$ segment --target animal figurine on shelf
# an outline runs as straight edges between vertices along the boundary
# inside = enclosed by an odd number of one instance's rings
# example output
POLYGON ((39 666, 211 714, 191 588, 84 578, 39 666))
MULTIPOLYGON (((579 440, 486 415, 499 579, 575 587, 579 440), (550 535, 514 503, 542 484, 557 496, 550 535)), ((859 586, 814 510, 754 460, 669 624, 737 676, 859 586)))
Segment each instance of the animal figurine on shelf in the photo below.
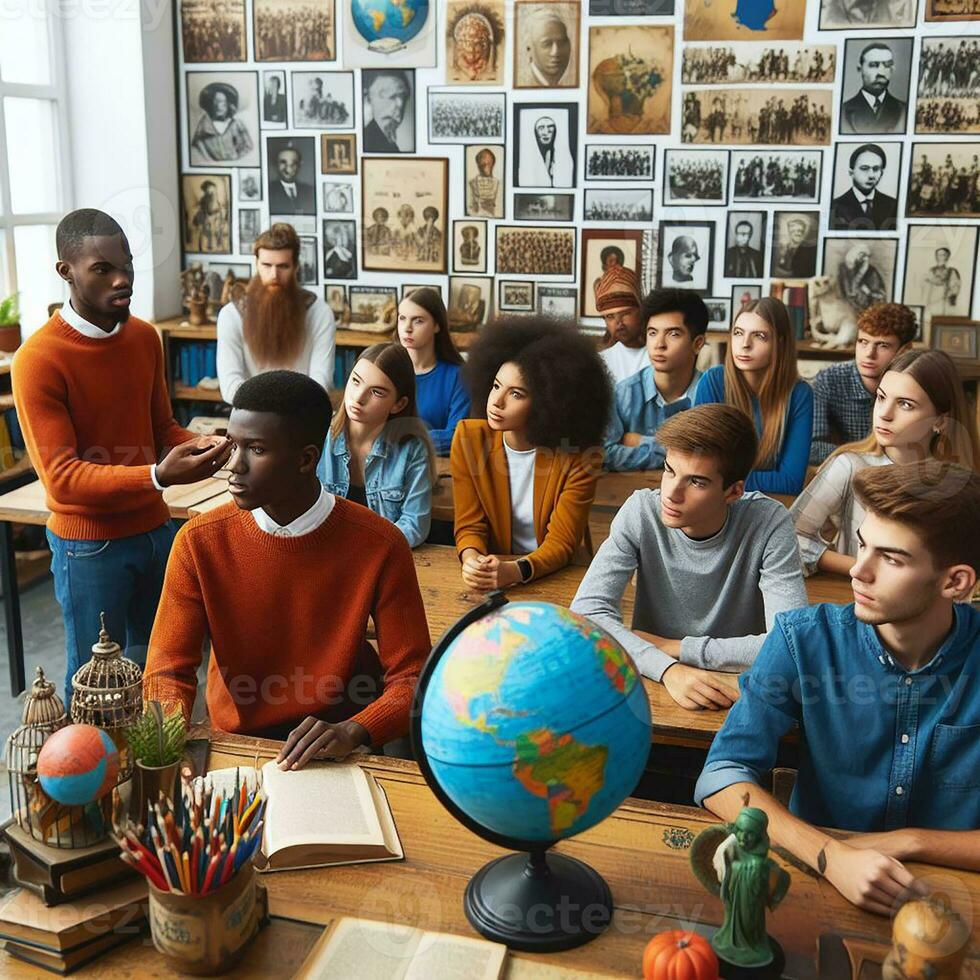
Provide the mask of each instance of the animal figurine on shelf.
POLYGON ((840 349, 852 347, 857 338, 857 321, 854 310, 850 303, 840 295, 836 281, 830 276, 814 277, 808 281, 809 322, 812 341, 815 345, 829 349, 840 349))

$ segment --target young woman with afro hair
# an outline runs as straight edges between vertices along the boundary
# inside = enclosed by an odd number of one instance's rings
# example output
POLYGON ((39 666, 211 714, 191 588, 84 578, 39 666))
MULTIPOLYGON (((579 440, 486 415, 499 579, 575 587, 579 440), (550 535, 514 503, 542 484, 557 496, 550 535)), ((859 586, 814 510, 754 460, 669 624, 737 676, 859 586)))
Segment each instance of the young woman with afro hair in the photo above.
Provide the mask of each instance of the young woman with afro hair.
POLYGON ((464 582, 471 588, 485 590, 504 588, 549 574, 568 564, 587 532, 589 513, 603 459, 602 438, 613 404, 610 381, 592 340, 578 332, 575 323, 514 317, 492 321, 470 349, 463 373, 472 399, 474 417, 458 423, 450 454, 455 510, 455 540, 464 582))

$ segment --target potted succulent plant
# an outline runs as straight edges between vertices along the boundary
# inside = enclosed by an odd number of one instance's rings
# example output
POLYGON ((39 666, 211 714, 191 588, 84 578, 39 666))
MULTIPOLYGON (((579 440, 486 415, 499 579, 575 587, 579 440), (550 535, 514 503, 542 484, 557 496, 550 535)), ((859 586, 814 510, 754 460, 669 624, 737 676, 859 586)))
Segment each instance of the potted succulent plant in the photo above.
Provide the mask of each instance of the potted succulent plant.
POLYGON ((145 813, 147 801, 155 802, 161 790, 168 799, 172 799, 179 764, 183 755, 187 736, 187 726, 179 706, 166 715, 161 704, 156 701, 148 701, 145 706, 143 715, 132 725, 126 729, 126 737, 134 764, 135 785, 133 789, 133 812, 139 820, 145 813))
POLYGON ((21 344, 21 335, 20 314, 18 300, 18 294, 14 293, 0 301, 0 351, 16 351, 21 344))

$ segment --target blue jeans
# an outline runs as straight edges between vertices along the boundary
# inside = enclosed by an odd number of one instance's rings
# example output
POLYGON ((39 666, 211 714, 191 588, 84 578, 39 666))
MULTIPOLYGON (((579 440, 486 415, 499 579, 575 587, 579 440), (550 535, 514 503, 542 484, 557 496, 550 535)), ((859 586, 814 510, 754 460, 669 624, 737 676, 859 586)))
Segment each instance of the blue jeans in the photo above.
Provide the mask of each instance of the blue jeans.
POLYGON ((79 540, 62 538, 47 530, 47 536, 52 552, 51 570, 54 578, 55 594, 63 613, 66 637, 67 670, 65 688, 66 708, 70 701, 72 675, 90 659, 92 646, 99 641, 100 612, 105 612, 107 629, 112 639, 123 647, 125 655, 142 666, 145 662, 148 643, 162 589, 165 570, 176 530, 174 523, 169 521, 151 531, 123 538, 107 540, 79 540))

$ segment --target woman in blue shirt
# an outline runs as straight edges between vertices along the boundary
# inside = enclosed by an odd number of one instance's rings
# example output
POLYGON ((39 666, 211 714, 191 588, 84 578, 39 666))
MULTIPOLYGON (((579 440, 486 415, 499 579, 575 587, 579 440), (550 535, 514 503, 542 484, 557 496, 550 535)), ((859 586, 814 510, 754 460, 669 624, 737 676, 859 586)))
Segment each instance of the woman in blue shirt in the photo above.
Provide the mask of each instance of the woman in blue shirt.
POLYGON ((366 506, 392 522, 403 532, 412 548, 424 542, 429 532, 432 488, 435 475, 433 446, 424 425, 417 416, 415 394, 415 376, 411 360, 403 347, 393 343, 381 343, 364 350, 351 372, 342 403, 335 414, 316 473, 328 491, 366 506))
POLYGON ((438 456, 448 456, 457 423, 470 414, 470 399, 461 378, 460 370, 463 360, 453 341, 449 328, 446 308, 437 290, 427 287, 414 290, 398 306, 397 339, 410 356, 416 377, 416 401, 419 415, 430 429, 430 435, 438 456))
POLYGON ((753 419, 759 439, 759 449, 755 466, 745 483, 745 489, 770 493, 799 494, 804 485, 809 456, 813 424, 813 399, 811 387, 798 376, 794 333, 786 307, 777 298, 765 297, 747 304, 734 320, 724 364, 710 368, 702 377, 695 396, 695 404, 722 403, 733 405, 753 419))

